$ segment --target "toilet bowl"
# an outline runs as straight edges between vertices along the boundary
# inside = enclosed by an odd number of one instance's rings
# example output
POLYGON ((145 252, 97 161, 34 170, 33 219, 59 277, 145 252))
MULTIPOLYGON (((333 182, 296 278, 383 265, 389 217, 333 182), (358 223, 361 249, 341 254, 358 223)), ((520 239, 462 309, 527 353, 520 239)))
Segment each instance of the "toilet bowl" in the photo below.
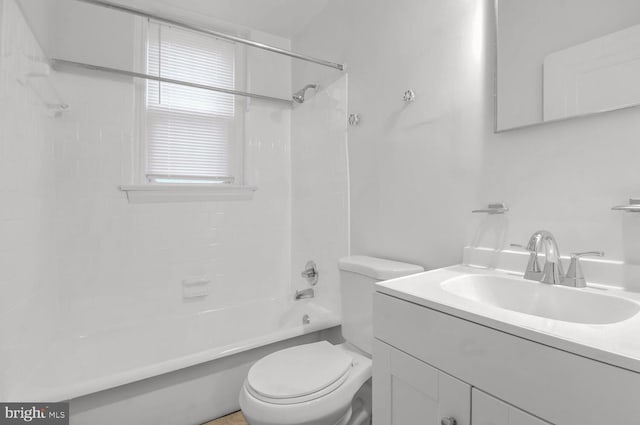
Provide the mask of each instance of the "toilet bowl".
POLYGON ((371 414, 370 383, 372 364, 370 352, 373 339, 372 324, 372 300, 375 282, 403 276, 423 271, 422 267, 399 262, 363 256, 346 257, 339 261, 343 319, 342 333, 347 343, 336 345, 323 341, 289 348, 271 354, 261 359, 252 366, 241 390, 239 400, 243 414, 250 425, 366 425, 370 423, 371 414))
POLYGON ((333 345, 324 341, 278 351, 260 360, 254 365, 246 379, 240 394, 240 404, 244 415, 250 425, 322 425, 347 424, 353 415, 352 402, 355 394, 371 376, 371 359, 347 344, 333 345))

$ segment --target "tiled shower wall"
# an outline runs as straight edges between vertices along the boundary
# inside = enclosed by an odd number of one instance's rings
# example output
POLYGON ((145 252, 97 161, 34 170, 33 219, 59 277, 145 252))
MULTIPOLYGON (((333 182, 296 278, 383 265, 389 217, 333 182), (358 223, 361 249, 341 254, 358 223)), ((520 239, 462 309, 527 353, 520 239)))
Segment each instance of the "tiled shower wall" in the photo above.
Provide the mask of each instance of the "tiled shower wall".
MULTIPOLYGON (((138 139, 135 118, 135 87, 133 81, 102 74, 52 73, 50 77, 33 80, 56 89, 71 109, 58 118, 51 118, 33 89, 16 81, 30 57, 44 57, 14 1, 4 0, 2 25, 1 172, 0 192, 3 196, 0 227, 3 244, 0 248, 0 335, 5 349, 13 347, 3 341, 40 344, 55 331, 80 335, 130 325, 160 316, 187 314, 267 298, 284 297, 291 300, 291 225, 290 110, 280 105, 253 100, 245 103, 245 183, 259 187, 252 201, 129 204, 119 185, 134 183, 138 139), (181 281, 194 278, 211 280, 209 296, 199 299, 183 299, 181 281)), ((247 85, 252 91, 283 97, 291 96, 290 59, 255 50, 247 52, 247 85)), ((288 48, 288 40, 253 31, 251 38, 288 48)), ((0 373, 11 368, 5 353, 0 353, 0 373)))
MULTIPOLYGON (((132 325, 162 316, 186 314, 280 296, 292 303, 293 290, 306 286, 298 275, 307 259, 316 259, 322 271, 316 301, 335 311, 339 305, 337 258, 348 254, 348 186, 345 111, 347 78, 321 83, 321 90, 292 111, 281 105, 252 100, 245 103, 245 183, 259 187, 252 201, 130 204, 118 186, 135 182, 138 141, 135 118, 135 82, 103 74, 54 72, 48 77, 23 78, 30 62, 40 63, 45 57, 14 0, 0 0, 2 15, 0 87, 0 193, 3 197, 0 219, 0 332, 3 343, 0 353, 0 384, 8 370, 13 375, 26 372, 12 366, 11 353, 39 355, 48 340, 60 333, 80 335, 132 325), (211 280, 210 295, 202 299, 183 299, 181 281, 194 278, 211 280), (60 100, 70 105, 69 111, 54 119, 44 104, 56 100, 53 90, 58 91, 60 100)), ((247 90, 285 98, 291 95, 291 59, 254 49, 247 51, 247 90)), ((249 36, 256 40, 289 48, 289 40, 254 31, 249 36)))
MULTIPOLYGON (((290 146, 290 111, 277 104, 253 101, 246 107, 245 145, 246 183, 259 187, 252 201, 129 204, 124 193, 118 190, 119 185, 133 182, 136 166, 135 152, 138 141, 135 120, 135 93, 132 81, 93 74, 55 74, 55 84, 73 109, 57 121, 54 135, 56 183, 58 189, 57 232, 61 303, 69 326, 75 332, 84 333, 121 326, 129 326, 154 317, 185 314, 235 305, 258 299, 290 296, 290 146), (203 279, 211 281, 210 294, 203 299, 183 299, 181 282, 186 279, 203 279)), ((271 90, 282 96, 290 94, 290 60, 248 51, 249 68, 269 73, 268 88, 261 87, 261 82, 254 78, 249 85, 257 92, 271 90)), ((287 41, 253 34, 263 41, 287 46, 287 41)))
POLYGON ((347 76, 334 72, 333 80, 314 81, 312 73, 294 87, 295 90, 309 83, 319 84, 318 93, 308 90, 305 103, 295 106, 292 115, 292 263, 293 269, 292 282, 297 290, 309 286, 299 274, 308 260, 315 261, 320 272, 318 283, 315 289, 317 298, 324 306, 333 311, 339 311, 340 305, 339 273, 337 263, 339 258, 349 254, 349 195, 346 109, 347 103, 347 76))
POLYGON ((13 0, 0 0, 0 242, 0 360, 0 400, 3 393, 2 383, 7 382, 6 373, 22 373, 27 371, 14 369, 14 348, 21 347, 22 355, 35 355, 33 347, 53 336, 57 329, 57 297, 55 256, 57 248, 54 237, 55 222, 53 218, 56 198, 53 139, 51 135, 52 122, 44 105, 49 94, 49 87, 42 78, 27 75, 36 71, 43 58, 43 54, 13 0))

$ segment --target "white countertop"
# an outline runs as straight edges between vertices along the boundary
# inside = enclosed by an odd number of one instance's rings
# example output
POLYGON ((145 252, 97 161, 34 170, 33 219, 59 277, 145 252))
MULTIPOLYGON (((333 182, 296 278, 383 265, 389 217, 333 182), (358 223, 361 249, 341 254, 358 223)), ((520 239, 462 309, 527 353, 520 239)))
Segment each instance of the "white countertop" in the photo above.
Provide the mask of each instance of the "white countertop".
MULTIPOLYGON (((440 284, 450 279, 471 274, 479 274, 521 278, 522 274, 483 269, 461 265, 426 272, 378 283, 375 288, 378 292, 389 295, 519 337, 598 361, 640 373, 640 313, 622 322, 606 324, 583 324, 550 319, 517 312, 470 300, 446 291, 440 284)), ((640 294, 614 288, 592 287, 582 289, 559 287, 561 291, 584 291, 624 298, 640 305, 640 294)))

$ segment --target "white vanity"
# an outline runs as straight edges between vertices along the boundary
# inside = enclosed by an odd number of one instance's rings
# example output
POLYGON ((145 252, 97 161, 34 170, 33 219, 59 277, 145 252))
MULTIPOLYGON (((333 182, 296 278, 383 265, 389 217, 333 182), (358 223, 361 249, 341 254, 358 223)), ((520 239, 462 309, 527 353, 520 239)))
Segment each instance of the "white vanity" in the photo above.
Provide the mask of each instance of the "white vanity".
POLYGON ((520 276, 463 266, 455 266, 380 283, 374 298, 374 425, 440 424, 445 425, 573 425, 640 424, 640 294, 612 289, 570 288, 525 280, 520 276))

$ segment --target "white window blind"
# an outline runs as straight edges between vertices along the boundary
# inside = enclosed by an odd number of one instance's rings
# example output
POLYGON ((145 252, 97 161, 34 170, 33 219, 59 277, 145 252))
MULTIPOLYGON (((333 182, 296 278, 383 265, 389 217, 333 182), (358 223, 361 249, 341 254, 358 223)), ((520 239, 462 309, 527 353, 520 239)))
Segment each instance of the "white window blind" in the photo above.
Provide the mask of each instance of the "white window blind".
MULTIPOLYGON (((232 95, 174 84, 146 81, 146 176, 150 182, 163 183, 232 183, 236 177, 237 160, 235 147, 236 111, 235 99, 232 95)), ((152 75, 227 89, 235 89, 235 44, 187 30, 150 22, 147 47, 147 72, 152 75)))

